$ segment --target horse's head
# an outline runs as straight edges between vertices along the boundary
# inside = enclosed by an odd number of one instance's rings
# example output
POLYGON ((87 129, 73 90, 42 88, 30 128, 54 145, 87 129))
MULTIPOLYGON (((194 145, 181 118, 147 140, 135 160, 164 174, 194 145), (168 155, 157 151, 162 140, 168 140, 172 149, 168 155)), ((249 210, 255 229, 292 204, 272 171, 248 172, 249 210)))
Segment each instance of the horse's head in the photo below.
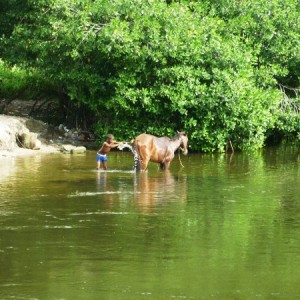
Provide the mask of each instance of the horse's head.
POLYGON ((182 150, 184 155, 187 155, 188 153, 188 138, 186 132, 178 132, 179 136, 180 134, 181 142, 180 147, 181 147, 180 149, 182 150))

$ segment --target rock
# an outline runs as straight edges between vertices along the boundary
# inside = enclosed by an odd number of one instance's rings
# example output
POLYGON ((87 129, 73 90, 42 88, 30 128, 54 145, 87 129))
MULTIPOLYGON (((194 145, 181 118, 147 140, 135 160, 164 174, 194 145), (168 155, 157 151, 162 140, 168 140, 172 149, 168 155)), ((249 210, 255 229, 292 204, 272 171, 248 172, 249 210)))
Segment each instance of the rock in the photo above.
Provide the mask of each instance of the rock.
POLYGON ((40 150, 42 145, 42 142, 41 141, 37 139, 35 145, 36 146, 32 149, 35 150, 40 150))
POLYGON ((30 149, 36 149, 34 150, 40 149, 41 145, 41 140, 40 142, 37 138, 37 133, 28 132, 26 133, 22 133, 22 134, 17 136, 17 142, 19 147, 30 149))
POLYGON ((86 151, 86 147, 82 146, 77 146, 79 147, 76 147, 73 149, 71 151, 72 154, 76 154, 85 153, 86 151))
POLYGON ((82 146, 78 146, 78 147, 71 145, 67 144, 69 145, 62 145, 61 150, 63 151, 61 152, 75 154, 85 153, 86 151, 86 147, 82 146))
POLYGON ((76 146, 71 145, 67 144, 66 145, 62 145, 61 150, 63 152, 67 153, 71 153, 72 150, 76 148, 76 146))
POLYGON ((24 133, 28 133, 29 131, 24 124, 24 120, 20 118, 8 116, 0 115, 0 150, 12 150, 19 147, 18 146, 16 137, 23 134, 24 133))

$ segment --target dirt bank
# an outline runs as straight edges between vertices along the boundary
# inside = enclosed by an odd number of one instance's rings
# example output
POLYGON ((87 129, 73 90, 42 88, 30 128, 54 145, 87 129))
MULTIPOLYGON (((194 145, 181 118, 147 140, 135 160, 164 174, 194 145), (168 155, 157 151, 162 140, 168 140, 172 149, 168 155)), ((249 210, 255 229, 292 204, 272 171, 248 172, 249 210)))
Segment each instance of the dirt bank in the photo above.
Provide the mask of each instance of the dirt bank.
POLYGON ((52 143, 45 138, 48 129, 48 125, 42 122, 27 118, 14 116, 0 115, 0 156, 19 156, 35 154, 40 153, 52 153, 60 151, 60 147, 58 144, 52 143), (19 142, 18 144, 18 136, 29 133, 35 133, 37 137, 40 142, 38 148, 34 150, 21 147, 19 142))

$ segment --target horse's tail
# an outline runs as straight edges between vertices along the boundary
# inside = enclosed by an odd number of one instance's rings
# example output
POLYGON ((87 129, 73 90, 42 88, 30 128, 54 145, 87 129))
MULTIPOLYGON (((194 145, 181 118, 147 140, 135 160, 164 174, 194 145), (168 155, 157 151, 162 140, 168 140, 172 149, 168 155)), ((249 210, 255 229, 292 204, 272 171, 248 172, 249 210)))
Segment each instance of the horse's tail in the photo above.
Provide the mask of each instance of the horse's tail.
POLYGON ((139 153, 139 149, 137 141, 133 139, 131 142, 132 147, 132 151, 134 155, 134 170, 137 172, 139 172, 141 169, 140 157, 139 153))

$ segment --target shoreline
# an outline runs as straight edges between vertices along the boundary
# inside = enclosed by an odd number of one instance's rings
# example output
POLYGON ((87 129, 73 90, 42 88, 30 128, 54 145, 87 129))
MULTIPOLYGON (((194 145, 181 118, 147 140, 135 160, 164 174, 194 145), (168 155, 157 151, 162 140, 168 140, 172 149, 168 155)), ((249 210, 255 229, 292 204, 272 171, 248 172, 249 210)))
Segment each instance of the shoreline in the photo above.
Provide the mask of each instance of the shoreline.
POLYGON ((48 154, 67 152, 65 153, 78 153, 84 151, 88 148, 81 140, 75 142, 73 136, 66 136, 66 131, 58 128, 56 129, 52 126, 37 120, 23 117, 0 114, 0 158, 6 158, 48 154), (26 144, 20 141, 19 137, 25 136, 26 134, 26 144))
POLYGON ((1 150, 0 148, 0 157, 3 158, 21 157, 33 155, 53 154, 54 153, 61 153, 60 147, 56 146, 45 145, 41 145, 40 149, 35 149, 37 150, 22 148, 17 148, 10 150, 1 150))

